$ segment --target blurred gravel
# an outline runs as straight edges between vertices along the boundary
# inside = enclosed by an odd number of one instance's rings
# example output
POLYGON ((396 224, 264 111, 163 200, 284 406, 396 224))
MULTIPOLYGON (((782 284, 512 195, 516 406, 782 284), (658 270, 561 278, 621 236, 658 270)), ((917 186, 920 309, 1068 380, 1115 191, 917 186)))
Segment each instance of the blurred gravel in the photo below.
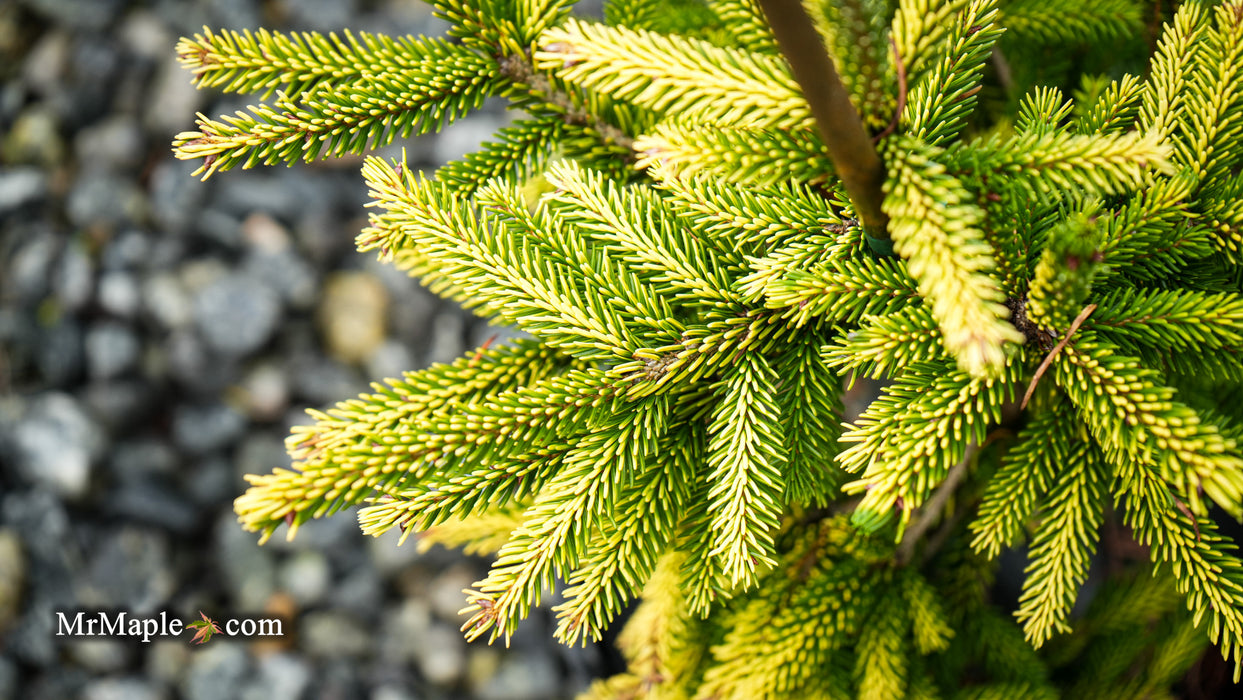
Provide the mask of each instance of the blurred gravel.
MULTIPOLYGON (((456 357, 493 334, 485 324, 423 290, 416 282, 353 251, 353 239, 364 219, 365 190, 356 160, 224 173, 203 184, 169 154, 173 134, 192 128, 194 112, 222 115, 247 104, 245 99, 195 91, 173 52, 177 37, 209 27, 379 31, 394 34, 441 34, 446 26, 416 0, 0 0, 0 700, 342 699, 397 700, 468 698, 515 700, 570 697, 604 669, 601 650, 568 650, 553 643, 547 612, 537 611, 507 649, 465 644, 458 629, 463 587, 484 575, 487 563, 438 549, 422 555, 388 537, 367 539, 349 514, 310 524, 293 543, 258 544, 237 525, 230 502, 246 488, 241 475, 288 465, 281 441, 307 408, 350 397, 374 379, 456 357), (99 608, 196 616, 282 611, 294 620, 295 634, 274 643, 159 641, 149 643, 55 638, 54 612, 99 608)), ((406 143, 415 166, 427 169, 474 148, 507 118, 499 104, 491 105, 442 134, 406 143)))

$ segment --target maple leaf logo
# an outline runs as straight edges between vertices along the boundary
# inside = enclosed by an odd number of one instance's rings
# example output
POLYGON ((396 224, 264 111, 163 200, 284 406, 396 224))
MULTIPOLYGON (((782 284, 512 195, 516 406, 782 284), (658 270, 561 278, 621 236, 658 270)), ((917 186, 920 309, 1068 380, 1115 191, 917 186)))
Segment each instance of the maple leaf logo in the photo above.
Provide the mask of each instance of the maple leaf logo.
POLYGON ((210 618, 200 611, 201 620, 197 620, 187 624, 187 627, 196 629, 196 633, 190 642, 197 644, 202 644, 210 640, 213 634, 217 634, 221 632, 219 626, 210 618))

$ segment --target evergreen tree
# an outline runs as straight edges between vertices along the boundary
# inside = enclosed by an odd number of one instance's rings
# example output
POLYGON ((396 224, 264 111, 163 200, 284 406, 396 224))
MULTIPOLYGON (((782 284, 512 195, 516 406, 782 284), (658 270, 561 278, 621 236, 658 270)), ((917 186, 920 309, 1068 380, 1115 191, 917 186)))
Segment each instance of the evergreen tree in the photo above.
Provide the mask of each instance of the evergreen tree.
POLYGON ((1161 10, 1133 0, 645 0, 609 0, 603 22, 573 17, 571 0, 434 0, 437 13, 452 24, 448 39, 204 31, 177 48, 199 84, 269 100, 177 136, 176 155, 201 162, 198 173, 359 153, 445 126, 498 95, 523 114, 480 150, 423 178, 399 161, 365 160, 373 212, 357 243, 491 321, 524 330, 524 338, 374 385, 373 391, 321 413, 288 439, 296 468, 256 477, 235 504, 242 524, 263 537, 358 504, 365 533, 402 529, 428 541, 497 553, 490 574, 467 592, 467 638, 505 639, 551 588, 562 585, 556 636, 569 645, 596 638, 633 601, 641 601, 618 638, 630 670, 592 686, 587 698, 1108 698, 1165 696, 1211 641, 1238 672, 1243 648, 1243 566, 1218 522, 1243 516, 1243 2, 1183 2, 1162 26, 1143 24, 1161 10), (1015 612, 992 593, 998 553, 1026 543, 1029 559, 1015 612), (1090 596, 1079 595, 1105 535, 1142 544, 1151 562, 1109 556, 1107 580, 1090 596), (885 380, 877 399, 843 425, 843 386, 863 377, 885 380))

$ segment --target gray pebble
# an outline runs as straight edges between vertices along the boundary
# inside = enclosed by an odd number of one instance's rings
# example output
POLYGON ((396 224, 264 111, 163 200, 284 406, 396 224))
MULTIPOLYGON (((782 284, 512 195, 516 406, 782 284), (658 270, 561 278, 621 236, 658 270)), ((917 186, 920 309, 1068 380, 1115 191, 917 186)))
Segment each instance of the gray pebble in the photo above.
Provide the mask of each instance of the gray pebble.
POLYGON ((261 19, 257 3, 247 0, 205 0, 205 4, 209 7, 214 24, 224 28, 239 30, 248 28, 254 29, 261 25, 261 19))
POLYGON ((339 33, 341 29, 351 26, 351 22, 357 17, 357 0, 285 0, 285 4, 291 16, 292 23, 306 28, 323 32, 335 31, 339 33))
POLYGON ((122 440, 113 443, 108 463, 110 473, 119 481, 135 483, 151 479, 171 477, 177 471, 177 454, 170 445, 157 437, 146 436, 122 440))
POLYGON ((312 671, 305 660, 290 654, 280 653, 262 657, 257 664, 257 678, 247 686, 242 696, 242 700, 299 700, 312 682, 312 671))
POLYGON ((172 568, 171 551, 166 536, 153 531, 125 525, 110 537, 103 539, 97 551, 93 552, 87 572, 77 581, 80 601, 84 605, 125 609, 135 615, 148 615, 160 610, 174 590, 176 581, 172 568))
POLYGON ((195 333, 187 330, 173 332, 166 344, 167 361, 173 377, 180 383, 194 392, 206 396, 212 396, 227 382, 221 375, 221 369, 227 369, 212 361, 204 344, 195 333))
POLYGON ((97 31, 105 29, 119 16, 124 5, 123 0, 22 0, 25 4, 38 13, 61 24, 82 29, 97 31))
POLYGON ((58 261, 54 273, 54 290, 62 311, 77 311, 83 309, 93 297, 95 289, 94 265, 82 245, 75 243, 66 246, 58 261))
POLYGON ((336 217, 326 214, 321 210, 304 212, 297 218, 294 230, 299 246, 316 266, 322 269, 329 269, 335 266, 339 260, 352 258, 357 255, 352 245, 353 235, 358 231, 349 232, 336 217))
POLYGON ((223 573, 231 599, 239 610, 261 610, 275 590, 275 567, 273 561, 273 550, 269 547, 260 547, 256 533, 245 532, 238 524, 236 516, 229 512, 220 515, 214 527, 214 569, 223 573))
POLYGON ((425 360, 426 364, 441 363, 450 363, 462 356, 466 349, 464 340, 466 329, 466 323, 460 311, 456 309, 447 309, 436 315, 432 325, 432 336, 425 360))
POLYGON ((150 680, 162 684, 174 685, 183 677, 192 657, 197 650, 193 650, 183 639, 155 639, 150 643, 143 667, 143 676, 150 680))
POLYGON ((328 591, 332 581, 331 572, 327 559, 317 551, 303 551, 290 558, 282 565, 280 573, 280 582, 282 589, 289 593, 302 606, 309 606, 320 602, 328 591))
POLYGON ((227 251, 231 254, 243 244, 241 218, 232 213, 225 211, 215 206, 209 205, 199 213, 193 229, 194 233, 211 242, 214 246, 227 251))
POLYGON ((284 447, 283 438, 273 432, 263 431, 251 431, 240 443, 234 460, 235 470, 239 477, 248 474, 266 474, 277 468, 288 468, 291 461, 284 447))
POLYGON ((132 318, 138 310, 141 302, 141 293, 139 283, 135 276, 127 272, 106 272, 100 276, 97 296, 100 306, 106 311, 117 316, 125 318, 132 318))
POLYGON ((461 119, 450 128, 439 134, 435 142, 434 157, 437 163, 441 163, 462 158, 465 154, 478 150, 483 142, 491 139, 497 131, 508 123, 508 119, 479 112, 467 116, 461 119))
POLYGON ((258 212, 263 212, 282 220, 291 221, 306 213, 308 208, 321 212, 333 206, 337 199, 329 183, 323 180, 309 177, 303 169, 268 169, 234 172, 217 184, 218 189, 214 201, 226 212, 239 217, 246 217, 258 212))
POLYGON ((30 51, 22 67, 22 79, 26 86, 36 95, 46 98, 61 90, 69 64, 72 39, 70 32, 64 28, 58 28, 46 33, 30 51))
POLYGON ((435 625, 427 630, 421 641, 421 648, 417 658, 417 666, 423 677, 439 686, 454 686, 465 674, 467 665, 466 654, 466 644, 460 631, 446 625, 435 625))
POLYGON ((477 697, 481 700, 542 700, 560 695, 559 674, 552 659, 546 654, 534 654, 521 653, 506 655, 496 673, 477 690, 477 697))
POLYGON ((89 376, 94 380, 106 380, 123 375, 135 367, 139 359, 141 348, 140 341, 128 327, 120 323, 104 321, 93 325, 87 331, 85 342, 87 367, 89 376))
POLYGON ((28 305, 33 305, 42 299, 50 289, 49 280, 52 268, 63 242, 49 232, 45 232, 41 235, 36 234, 24 245, 18 248, 9 265, 5 285, 9 286, 16 298, 28 305))
POLYGON ((0 528, 0 630, 7 629, 18 616, 27 578, 26 556, 22 550, 21 542, 16 532, 9 528, 0 528))
MULTIPOLYGON (((149 92, 143 116, 144 125, 150 133, 172 135, 185 131, 195 131, 195 115, 203 106, 205 94, 194 87, 191 74, 178 64, 174 52, 169 50, 158 68, 149 92)), ((195 163, 188 170, 193 171, 199 164, 195 163)), ((197 184, 191 179, 189 184, 197 184)))
POLYGON ((246 488, 246 484, 240 479, 234 477, 232 466, 226 459, 219 457, 208 457, 200 462, 189 466, 185 475, 185 484, 184 491, 197 505, 215 507, 225 505, 226 511, 236 496, 240 495, 246 488))
POLYGON ((100 226, 112 227, 125 222, 139 222, 144 218, 146 207, 145 195, 134 182, 106 170, 90 170, 78 177, 68 195, 66 203, 66 212, 71 224, 80 227, 100 226))
MULTIPOLYGON (((372 601, 383 599, 384 594, 384 585, 377 573, 371 567, 360 564, 366 564, 364 559, 334 587, 331 597, 331 605, 337 609, 349 610, 362 617, 371 617, 377 611, 372 601)), ((358 535, 358 525, 356 520, 348 517, 339 518, 351 526, 351 534, 358 535)))
POLYGON ((64 147, 60 134, 60 124, 55 112, 45 106, 35 106, 24 111, 11 126, 0 142, 0 153, 8 163, 37 165, 49 169, 63 164, 64 156, 64 147))
POLYGON ((423 647, 427 631, 432 627, 431 614, 427 603, 420 597, 409 597, 382 618, 379 638, 383 640, 379 652, 384 659, 394 663, 407 664, 415 661, 423 647))
MULTIPOLYGON (((78 568, 81 553, 75 541, 70 536, 69 518, 60 500, 50 492, 43 490, 20 491, 12 489, 0 503, 0 516, 19 536, 28 559, 25 616, 39 612, 40 606, 50 608, 67 606, 73 602, 72 582, 69 575, 69 570, 78 568)), ((47 637, 45 626, 41 636, 47 637)))
POLYGON ((134 168, 141 165, 146 155, 145 141, 141 128, 133 119, 125 115, 117 115, 83 129, 76 134, 74 145, 74 151, 80 165, 95 168, 104 168, 117 172, 134 168))
POLYGON ((129 663, 131 654, 125 642, 117 639, 95 638, 70 640, 66 645, 68 653, 78 664, 95 673, 102 674, 120 671, 129 663))
MULTIPOLYGON (((197 223, 202 204, 213 184, 201 182, 190 175, 197 167, 193 164, 176 160, 170 155, 153 169, 150 180, 150 203, 152 219, 160 229, 174 235, 186 233, 197 223)), ((182 129, 189 126, 188 122, 181 124, 182 129)))
POLYGON ((372 646, 372 634, 357 621, 346 615, 334 610, 305 613, 302 617, 300 629, 304 645, 308 653, 314 656, 329 658, 352 657, 362 657, 370 653, 372 646))
POLYGON ((13 214, 28 205, 40 202, 47 196, 47 177, 42 171, 30 167, 0 168, 0 217, 13 214))
POLYGON ((390 339, 378 346, 367 359, 366 367, 368 376, 377 381, 383 379, 400 377, 405 373, 418 368, 411 351, 405 344, 390 339))
MULTIPOLYGON (((305 551, 315 551, 327 553, 338 561, 342 557, 355 558, 359 557, 358 541, 361 537, 357 522, 347 514, 340 513, 333 516, 310 520, 299 527, 296 537, 292 541, 284 537, 274 540, 267 545, 278 551, 284 552, 305 551)), ((365 586, 349 594, 342 593, 342 589, 351 587, 358 577, 375 577, 374 572, 364 568, 353 572, 335 587, 334 593, 348 605, 352 596, 361 596, 379 586, 377 582, 373 587, 370 582, 365 586)), ((269 466, 262 474, 272 470, 269 466)))
POLYGON ((99 120, 108 112, 116 95, 116 83, 123 61, 119 45, 106 34, 77 33, 71 45, 69 80, 65 90, 55 96, 53 103, 59 111, 61 122, 69 128, 80 129, 99 120))
POLYGON ((402 534, 398 528, 393 528, 378 537, 367 537, 368 560, 385 576, 394 576, 404 571, 422 558, 412 535, 405 543, 399 546, 398 543, 402 534))
POLYGON ((85 362, 85 355, 83 333, 79 324, 71 318, 65 318, 54 325, 40 330, 37 353, 35 359, 41 375, 50 386, 62 387, 78 379, 83 370, 85 362))
POLYGON ((90 383, 83 394, 83 400, 104 427, 113 435, 123 434, 143 424, 159 407, 157 403, 157 390, 147 379, 139 377, 95 382, 90 383))
POLYGON ((244 274, 262 281, 278 294, 289 308, 296 310, 306 310, 312 307, 320 292, 318 276, 314 268, 297 254, 291 247, 280 251, 254 251, 246 256, 241 267, 244 274))
POLYGON ((181 404, 176 408, 173 418, 173 440, 177 447, 189 455, 201 455, 228 447, 237 441, 244 433, 246 426, 244 417, 224 403, 209 403, 207 404, 181 404))
POLYGON ((142 307, 164 327, 170 329, 177 329, 186 326, 193 318, 193 308, 189 295, 174 275, 166 273, 157 273, 146 278, 142 284, 141 295, 142 307))
POLYGON ((293 379, 295 397, 314 405, 324 405, 354 397, 367 390, 368 386, 359 373, 328 357, 308 354, 292 358, 290 366, 290 374, 293 379))
POLYGON ((406 689, 391 685, 384 685, 375 689, 369 696, 369 700, 420 700, 420 696, 406 689))
POLYGON ((281 311, 279 299, 267 286, 246 275, 231 274, 203 289, 194 300, 194 315, 198 328, 211 348, 227 356, 247 356, 262 347, 277 329, 281 311))
POLYGON ((142 9, 133 9, 126 15, 117 33, 132 56, 152 60, 162 60, 167 58, 168 51, 175 43, 175 39, 161 20, 152 12, 142 9))
POLYGON ((241 393, 244 399, 247 414, 253 421, 266 422, 278 420, 283 416, 289 405, 289 380, 283 365, 275 362, 262 362, 253 366, 247 371, 240 384, 241 393))
POLYGON ((242 693, 249 669, 250 663, 243 645, 224 643, 209 643, 203 648, 190 655, 190 665, 182 681, 180 689, 182 697, 186 700, 218 700, 222 698, 238 698, 242 693))
POLYGON ((80 697, 83 690, 91 680, 86 671, 70 666, 62 666, 53 673, 36 676, 23 688, 19 700, 61 700, 80 697))
POLYGON ((464 621, 458 613, 466 606, 464 590, 472 587, 473 583, 480 578, 472 567, 464 562, 453 566, 436 577, 428 596, 433 611, 443 620, 460 623, 464 621))
POLYGON ((147 3, 152 9, 153 14, 177 36, 190 36, 197 32, 201 32, 205 25, 215 26, 215 18, 209 17, 206 3, 202 2, 187 3, 183 0, 152 0, 147 3))
POLYGON ((102 431, 72 397, 59 393, 48 393, 32 401, 26 412, 3 441, 4 452, 11 454, 18 471, 31 483, 41 485, 60 495, 70 498, 79 498, 86 495, 90 479, 92 463, 100 454, 105 445, 102 431))
POLYGON ((0 655, 0 698, 7 700, 12 700, 17 698, 17 690, 19 675, 18 669, 13 661, 6 655, 0 655))
POLYGON ((113 490, 104 507, 105 512, 135 523, 154 526, 179 535, 189 535, 194 531, 199 518, 200 512, 196 505, 169 487, 153 480, 124 484, 113 490))
POLYGON ((319 682, 316 687, 317 693, 320 698, 328 698, 339 699, 362 697, 363 691, 361 673, 365 668, 356 660, 335 656, 317 665, 319 682))
MULTIPOLYGON (((5 655, 27 664, 42 667, 50 667, 60 657, 60 649, 53 641, 54 637, 48 633, 48 620, 55 620, 55 611, 66 609, 54 607, 47 601, 39 601, 34 604, 27 604, 24 616, 6 630, 5 639, 5 655)), ((23 695, 20 700, 25 700, 31 695, 23 695)))
POLYGON ((136 270, 146 267, 150 260, 152 245, 150 238, 146 233, 135 229, 127 229, 116 234, 105 247, 100 258, 101 267, 108 271, 136 270))
POLYGON ((147 680, 141 678, 131 677, 129 678, 108 678, 93 681, 85 690, 82 696, 82 700, 163 700, 168 697, 167 693, 147 680))

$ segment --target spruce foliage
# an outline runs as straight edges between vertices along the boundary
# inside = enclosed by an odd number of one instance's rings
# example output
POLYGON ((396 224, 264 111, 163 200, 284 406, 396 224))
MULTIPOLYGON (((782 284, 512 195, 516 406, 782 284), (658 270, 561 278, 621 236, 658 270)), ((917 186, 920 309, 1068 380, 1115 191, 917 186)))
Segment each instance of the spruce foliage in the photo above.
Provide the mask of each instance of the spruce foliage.
POLYGON ((495 96, 524 113, 478 151, 424 178, 400 161, 365 159, 372 215, 357 244, 408 271, 437 293, 524 337, 374 385, 373 391, 322 412, 288 439, 296 468, 254 477, 235 505, 243 526, 264 538, 355 505, 366 533, 390 531, 497 556, 489 576, 466 591, 465 636, 502 640, 556 588, 557 638, 571 644, 596 639, 633 602, 638 602, 618 640, 630 669, 593 685, 585 698, 927 698, 1146 697, 1166 694, 1210 642, 1238 671, 1243 660, 1243 565, 1222 524, 1243 517, 1243 82, 1243 2, 1184 2, 1152 31, 1156 50, 1144 66, 1146 2, 986 0, 772 0, 609 0, 603 22, 573 16, 571 0, 433 0, 450 38, 212 32, 181 40, 177 51, 200 86, 258 95, 266 102, 177 136, 176 155, 202 163, 197 174, 358 153, 446 126, 495 96), (825 83, 848 101, 827 115, 859 122, 884 177, 870 188, 841 149, 846 132, 827 127, 819 88, 799 79, 817 52, 837 70, 825 83), (1028 558, 1015 611, 993 594, 999 553, 1025 544, 1028 558), (885 381, 879 395, 853 420, 842 409, 845 388, 861 376, 885 381), (1125 561, 1110 549, 1127 532, 1151 562, 1125 561), (1081 589, 1102 563, 1111 573, 1091 595, 1081 589), (801 23, 816 45, 790 49, 801 23))

